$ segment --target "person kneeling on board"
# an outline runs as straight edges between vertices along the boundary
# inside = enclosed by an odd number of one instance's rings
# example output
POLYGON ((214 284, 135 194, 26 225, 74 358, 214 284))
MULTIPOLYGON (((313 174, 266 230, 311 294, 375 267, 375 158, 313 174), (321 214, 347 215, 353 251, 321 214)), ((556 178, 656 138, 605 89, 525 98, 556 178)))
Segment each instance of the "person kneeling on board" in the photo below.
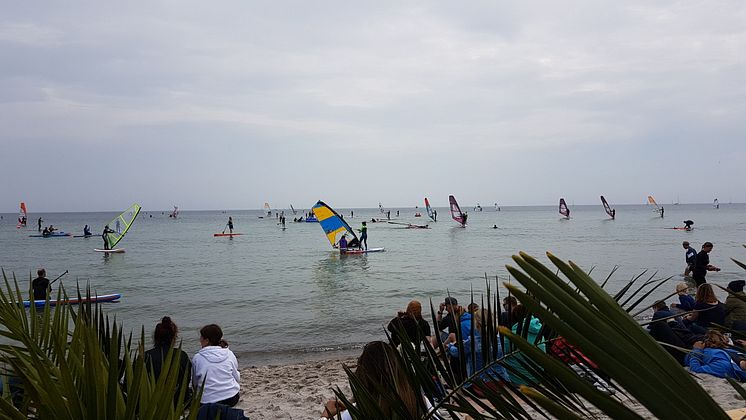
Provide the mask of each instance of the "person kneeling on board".
POLYGON ((346 250, 348 246, 348 241, 347 243, 346 235, 342 235, 340 239, 337 244, 340 251, 340 253, 344 253, 346 250))
POLYGON ((92 234, 89 226, 86 224, 84 227, 84 236, 91 236, 92 234))

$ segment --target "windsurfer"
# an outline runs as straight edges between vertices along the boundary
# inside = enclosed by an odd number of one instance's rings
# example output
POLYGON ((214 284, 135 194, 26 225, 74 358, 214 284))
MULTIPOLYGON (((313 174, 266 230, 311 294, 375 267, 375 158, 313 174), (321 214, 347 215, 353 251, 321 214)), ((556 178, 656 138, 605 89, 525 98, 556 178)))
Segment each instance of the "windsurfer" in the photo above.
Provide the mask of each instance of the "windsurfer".
POLYGON ((661 205, 660 212, 660 217, 663 218, 664 216, 664 209, 661 205))
POLYGON ((359 240, 358 249, 363 249, 363 243, 365 248, 367 251, 368 246, 367 245, 367 225, 365 221, 363 221, 362 224, 361 228, 357 230, 361 233, 361 235, 359 240))
POLYGON ((110 233, 115 233, 115 231, 111 229, 110 229, 108 225, 106 225, 102 233, 102 237, 104 244, 104 250, 108 250, 110 249, 109 245, 108 236, 106 236, 110 233))
POLYGON ((615 219, 615 209, 612 209, 611 212, 611 218, 614 219, 615 219))
POLYGON ((228 223, 227 221, 227 226, 231 234, 233 233, 233 224, 232 217, 229 216, 228 223))
POLYGON ((462 212, 462 227, 466 227, 467 217, 468 219, 468 213, 464 212, 463 214, 462 212))
POLYGON ((433 218, 436 223, 437 221, 437 210, 433 209, 433 218))

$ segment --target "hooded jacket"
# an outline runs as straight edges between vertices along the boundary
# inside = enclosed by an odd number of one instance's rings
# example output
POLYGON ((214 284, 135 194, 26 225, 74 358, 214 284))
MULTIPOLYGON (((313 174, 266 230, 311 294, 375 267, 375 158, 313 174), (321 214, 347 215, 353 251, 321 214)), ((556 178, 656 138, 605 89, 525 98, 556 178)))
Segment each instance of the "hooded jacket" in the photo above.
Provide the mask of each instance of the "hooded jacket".
POLYGON ((230 349, 217 346, 207 346, 199 350, 192 359, 193 371, 192 380, 196 389, 198 390, 204 380, 204 388, 201 400, 202 404, 222 401, 230 398, 236 395, 240 389, 240 376, 236 357, 230 349))
POLYGON ((722 378, 731 378, 739 380, 746 380, 746 373, 731 358, 727 351, 715 348, 706 348, 702 349, 694 349, 687 355, 685 360, 687 366, 691 372, 700 373, 705 373, 722 378))

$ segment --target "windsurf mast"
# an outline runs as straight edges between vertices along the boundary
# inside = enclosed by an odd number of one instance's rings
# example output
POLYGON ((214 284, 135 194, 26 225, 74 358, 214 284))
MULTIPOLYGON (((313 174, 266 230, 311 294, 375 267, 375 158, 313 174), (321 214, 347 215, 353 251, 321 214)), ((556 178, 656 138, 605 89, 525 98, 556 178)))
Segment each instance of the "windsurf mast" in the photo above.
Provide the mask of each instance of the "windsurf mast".
POLYGON ((560 198, 559 205, 559 213, 565 217, 565 218, 569 218, 570 212, 569 208, 568 208, 564 199, 565 198, 560 198))
POLYGON ((454 196, 450 194, 449 199, 450 209, 452 218, 463 226, 465 226, 465 218, 454 196))
POLYGON ((385 214, 385 211, 380 201, 379 204, 379 210, 381 214, 385 214))
POLYGON ((292 204, 290 204, 290 208, 294 215, 298 213, 297 212, 294 208, 292 204))
POLYGON ((612 219, 615 218, 615 210, 612 210, 609 205, 604 196, 600 196, 601 201, 603 205, 605 211, 612 219))
POLYGON ((320 199, 312 208, 312 212, 318 221, 327 238, 332 246, 335 248, 342 234, 346 234, 351 235, 355 242, 359 243, 359 240, 353 229, 346 223, 342 217, 337 214, 334 210, 322 201, 320 199))
POLYGON ((141 206, 137 204, 133 204, 133 205, 115 218, 108 224, 109 228, 115 232, 111 233, 107 233, 107 241, 111 249, 114 249, 117 244, 121 241, 131 226, 141 209, 141 206))
POLYGON ((433 209, 432 208, 427 197, 426 196, 424 200, 425 202, 426 210, 428 215, 434 222, 436 221, 433 209))

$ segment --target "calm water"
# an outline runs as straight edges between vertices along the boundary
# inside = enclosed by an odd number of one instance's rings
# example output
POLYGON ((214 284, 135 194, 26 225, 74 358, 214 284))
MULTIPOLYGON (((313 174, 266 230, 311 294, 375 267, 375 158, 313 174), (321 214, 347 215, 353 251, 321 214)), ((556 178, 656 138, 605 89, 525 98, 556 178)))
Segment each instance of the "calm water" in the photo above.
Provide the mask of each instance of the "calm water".
MULTIPOLYGON (((667 206, 664 220, 644 206, 617 206, 617 220, 607 220, 601 206, 571 206, 573 220, 560 220, 556 207, 512 207, 469 212, 469 226, 464 230, 451 221, 446 208, 438 209, 439 219, 429 230, 405 229, 392 224, 369 223, 369 246, 385 246, 387 253, 343 257, 332 251, 317 223, 292 223, 292 212, 285 232, 273 220, 259 219, 260 211, 184 211, 176 221, 159 212, 143 211, 120 246, 126 248, 126 254, 106 256, 92 251, 102 245, 101 238, 31 238, 38 216, 62 230, 81 234, 84 223, 92 226, 97 234, 115 213, 65 213, 29 214, 29 229, 15 229, 16 214, 4 214, 0 226, 0 266, 18 276, 23 287, 28 287, 29 272, 46 266, 50 279, 67 269, 71 272, 63 279, 67 288, 74 288, 76 279, 89 283, 100 294, 117 292, 124 294, 121 302, 105 306, 130 330, 145 326, 147 335, 163 315, 171 315, 180 327, 185 349, 190 353, 198 349, 198 329, 209 322, 221 325, 231 346, 247 364, 287 360, 353 350, 369 340, 382 338, 382 329, 391 317, 411 299, 440 303, 448 290, 461 301, 468 301, 470 288, 480 294, 484 289, 484 273, 507 280, 506 262, 520 249, 543 259, 547 249, 586 268, 596 266, 593 276, 601 281, 616 264, 622 266, 607 288, 615 291, 643 269, 658 270, 660 276, 679 275, 684 269, 682 239, 688 239, 697 250, 704 240, 716 243, 710 261, 724 270, 707 276, 709 281, 723 285, 746 274, 728 258, 746 259, 746 205, 725 204, 717 211, 709 205, 667 206), (236 238, 213 238, 211 234, 222 231, 229 215, 235 220, 235 231, 247 234, 236 238), (694 232, 663 229, 678 225, 685 219, 695 220, 694 232)), ((355 217, 347 220, 357 229, 361 221, 381 216, 376 209, 355 209, 355 217)), ((427 223, 427 217, 414 218, 415 209, 400 209, 398 222, 427 223)), ((349 215, 348 209, 338 209, 342 214, 349 215)))

